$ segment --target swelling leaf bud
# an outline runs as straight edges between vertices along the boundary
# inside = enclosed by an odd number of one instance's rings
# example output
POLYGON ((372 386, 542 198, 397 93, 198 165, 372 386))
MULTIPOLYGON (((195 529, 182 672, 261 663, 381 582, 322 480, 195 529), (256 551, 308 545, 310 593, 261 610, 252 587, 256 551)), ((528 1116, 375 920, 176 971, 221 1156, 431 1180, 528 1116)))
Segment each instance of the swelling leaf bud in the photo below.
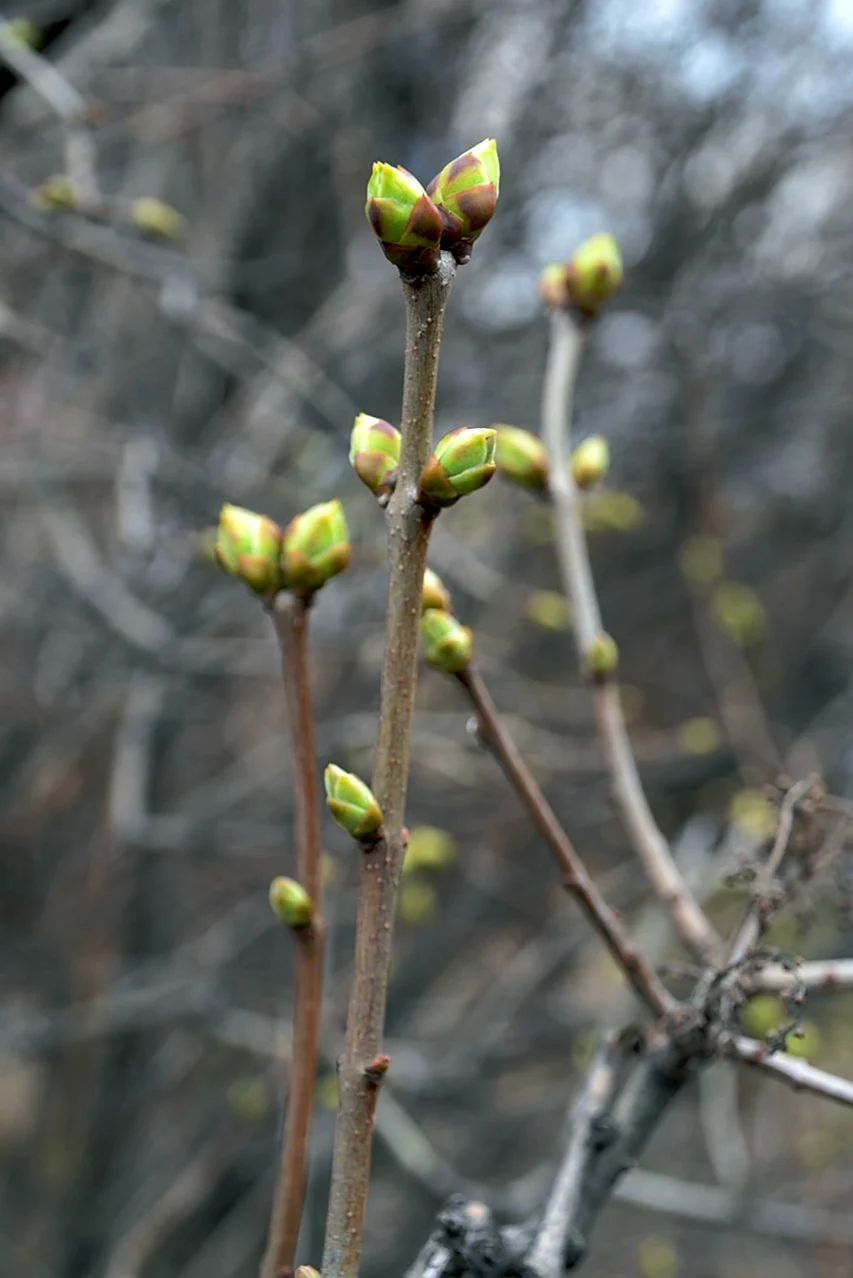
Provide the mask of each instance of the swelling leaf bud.
POLYGON ((440 609, 448 612, 452 612, 452 603, 451 596, 441 579, 433 570, 426 568, 424 573, 422 597, 423 601, 423 610, 434 609, 440 609))
POLYGON ((77 208, 78 198, 77 190, 70 176, 59 174, 52 177, 32 190, 30 198, 34 206, 44 211, 67 211, 77 208))
POLYGON ((224 504, 221 510, 213 554, 218 565, 226 572, 244 581, 251 589, 260 594, 267 594, 281 589, 284 583, 281 570, 280 557, 283 534, 281 528, 270 518, 230 504, 224 504))
POLYGON ((609 234, 596 234, 580 246, 565 267, 565 283, 569 304, 588 317, 595 317, 603 304, 621 287, 624 275, 621 254, 615 238, 609 234))
POLYGON ((349 460, 359 478, 378 498, 387 497, 393 490, 400 458, 401 442, 400 432, 389 422, 362 413, 356 416, 351 436, 349 460))
POLYGON ((450 162, 428 185, 427 192, 439 210, 444 226, 441 242, 443 247, 449 249, 461 265, 469 260, 473 244, 493 217, 499 192, 500 169, 496 141, 489 137, 450 162))
POLYGON ((185 219, 175 208, 163 201, 154 197, 143 197, 134 201, 131 207, 131 220, 135 226, 145 233, 155 237, 170 239, 178 238, 182 234, 185 224, 185 219))
POLYGON ((615 672, 618 666, 619 658, 618 648, 612 637, 604 632, 600 632, 591 643, 586 653, 586 662, 588 670, 597 681, 603 681, 615 672))
POLYGON ((546 450, 540 439, 526 430, 508 425, 497 424, 496 461, 498 471, 509 479, 523 486, 540 492, 548 486, 548 460, 546 450))
POLYGON ((386 163, 375 162, 367 188, 366 215, 387 259, 410 275, 432 274, 437 270, 439 249, 443 226, 442 216, 424 189, 414 176, 401 166, 394 167, 386 163))
POLYGON ((603 478, 609 468, 609 447, 606 439, 600 435, 593 435, 584 440, 573 450, 571 458, 571 471, 574 482, 578 488, 587 489, 603 478))
POLYGON ((324 771, 324 781, 327 805, 334 819, 357 840, 369 842, 374 840, 382 824, 383 814, 370 788, 356 775, 345 771, 333 764, 329 764, 324 771))
POLYGON ((484 486, 495 472, 496 432, 493 428, 471 428, 461 427, 445 435, 438 443, 421 476, 419 499, 424 506, 444 507, 452 505, 460 498, 484 486))
POLYGON ((282 561, 287 586, 299 595, 306 596, 318 590, 331 578, 345 569, 349 562, 351 549, 348 530, 342 505, 337 499, 310 508, 293 519, 284 532, 282 561))
POLYGON ((272 880, 269 891, 269 899, 272 910, 281 921, 293 929, 303 929, 311 923, 313 916, 313 905, 310 898, 302 886, 293 879, 280 876, 272 880))
POLYGON ((462 625, 446 611, 439 609, 428 609, 422 616, 420 626, 425 658, 429 664, 450 674, 459 673, 467 666, 471 658, 473 649, 473 637, 470 629, 462 625))

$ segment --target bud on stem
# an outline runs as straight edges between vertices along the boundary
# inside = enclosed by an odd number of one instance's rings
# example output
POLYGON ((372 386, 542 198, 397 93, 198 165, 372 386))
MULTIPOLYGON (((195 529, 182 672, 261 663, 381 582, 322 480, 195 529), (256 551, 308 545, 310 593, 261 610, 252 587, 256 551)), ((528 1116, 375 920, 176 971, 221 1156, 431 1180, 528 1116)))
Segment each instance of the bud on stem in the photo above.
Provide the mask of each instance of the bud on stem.
POLYGON ((311 923, 313 916, 313 903, 304 888, 293 879, 279 876, 272 881, 269 892, 269 899, 272 910, 283 923, 295 930, 302 930, 311 923))
POLYGON ((349 460, 359 478, 380 500, 386 499, 394 489, 401 451, 401 434, 390 422, 361 413, 355 418, 350 444, 349 460))
POLYGON ((298 595, 307 596, 317 591, 329 580, 347 567, 350 557, 349 535, 343 509, 339 501, 334 500, 310 508, 293 519, 284 532, 282 558, 287 586, 298 595))
POLYGON ((363 842, 374 842, 382 824, 383 814, 370 788, 357 775, 347 772, 331 763, 325 768, 324 777, 327 805, 334 819, 354 838, 363 842))
POLYGON ((619 654, 617 645, 611 636, 605 632, 600 632, 593 640, 586 652, 586 664, 591 675, 598 681, 603 682, 616 671, 619 661, 619 654))
POLYGON ((442 217, 435 205, 417 179, 403 167, 375 162, 367 188, 366 215, 387 259, 410 276, 433 274, 437 270, 439 249, 443 227, 442 217))
POLYGON ((593 435, 582 441, 574 450, 571 457, 571 466, 572 476, 577 487, 583 489, 587 489, 603 478, 609 468, 609 447, 606 439, 600 435, 593 435))
POLYGON ((281 545, 283 535, 280 527, 266 516, 226 503, 221 509, 214 550, 215 560, 224 571, 244 581, 251 589, 260 594, 273 593, 284 586, 280 562, 281 545))
POLYGON ((427 192, 440 212, 443 222, 442 246, 450 250, 461 265, 469 260, 473 245, 493 216, 499 192, 500 170, 496 141, 489 137, 447 164, 428 185, 427 192))
POLYGON ((498 471, 513 482, 536 491, 546 490, 548 479, 548 461, 546 449, 540 439, 528 431, 514 426, 501 424, 497 426, 496 462, 498 471))
POLYGON ((424 611, 431 609, 440 609, 452 613, 452 602, 450 593, 440 578, 433 570, 426 568, 424 573, 422 598, 424 611))
POLYGON ((602 232, 592 237, 581 245, 566 264, 551 264, 540 274, 540 292, 547 305, 554 308, 573 309, 590 320, 596 316, 605 302, 621 287, 624 273, 620 251, 614 236, 602 232))
POLYGON ((473 636, 470 629, 462 625, 446 611, 439 609, 429 609, 423 613, 420 626, 425 658, 429 664, 450 674, 459 673, 467 666, 471 658, 473 649, 473 636))
POLYGON ((493 428, 474 428, 460 427, 442 437, 423 471, 420 482, 419 501, 426 507, 446 507, 454 504, 460 498, 484 486, 495 472, 496 432, 493 428))

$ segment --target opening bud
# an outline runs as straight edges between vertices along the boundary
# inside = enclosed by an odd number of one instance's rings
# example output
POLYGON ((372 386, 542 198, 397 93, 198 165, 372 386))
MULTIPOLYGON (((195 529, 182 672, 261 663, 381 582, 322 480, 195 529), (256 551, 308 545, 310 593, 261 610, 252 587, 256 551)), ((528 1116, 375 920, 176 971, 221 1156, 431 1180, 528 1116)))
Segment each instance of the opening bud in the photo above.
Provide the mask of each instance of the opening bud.
POLYGON ((450 674, 460 673, 468 664, 473 653, 473 636, 470 629, 462 625, 447 611, 440 609, 429 609, 423 613, 420 626, 425 658, 428 663, 450 674))
POLYGON ((414 176, 401 166, 395 166, 375 161, 367 188, 366 215, 387 259, 410 275, 432 274, 436 271, 443 226, 442 216, 427 193, 414 176))
POLYGON ((603 681, 616 671, 619 661, 619 653, 618 648, 613 638, 605 632, 600 632, 591 643, 586 653, 586 662, 588 670, 596 680, 603 681))
POLYGON ((452 602, 450 593, 440 578, 433 570, 426 567, 423 582, 423 610, 437 609, 452 612, 452 602))
POLYGON ((496 431, 492 428, 473 428, 461 427, 445 435, 438 443, 421 476, 419 498, 423 505, 442 507, 453 505, 458 499, 482 487, 490 480, 496 469, 496 431))
POLYGON ((609 447, 606 439, 600 435, 593 435, 584 440, 573 450, 571 458, 571 473, 577 487, 583 489, 589 488, 604 477, 609 467, 609 447))
POLYGON ((373 841, 382 824, 383 814, 370 788, 356 775, 345 771, 334 764, 329 764, 324 771, 324 781, 327 805, 334 819, 357 840, 367 842, 373 841))
POLYGON ((267 517, 230 504, 224 504, 221 510, 214 551, 215 560, 223 570, 245 582, 251 589, 260 594, 267 594, 281 589, 284 585, 280 559, 283 532, 276 523, 267 517))
POLYGON ((457 157, 444 167, 428 185, 427 191, 440 212, 444 227, 441 244, 452 252, 459 264, 469 261, 473 244, 494 215, 499 192, 500 168, 496 142, 493 138, 488 138, 457 157))
POLYGON ((284 532, 282 559, 287 586, 300 595, 308 595, 318 590, 330 579, 345 569, 349 563, 351 550, 347 525, 342 505, 337 499, 310 508, 293 519, 284 532))
POLYGON ((384 498, 393 491, 401 451, 401 434, 390 422, 361 413, 355 418, 350 444, 349 460, 359 478, 378 498, 384 498))
POLYGON ((531 489, 541 491, 547 487, 548 477, 548 461, 546 449, 540 439, 526 430, 509 425, 497 424, 496 462, 499 472, 514 482, 531 489))
POLYGON ((275 915, 288 926, 294 929, 306 928, 311 922, 313 917, 313 903, 303 887, 296 880, 280 876, 272 880, 269 891, 270 905, 275 915))
POLYGON ((169 239, 178 238, 184 230, 185 220, 177 210, 167 203, 155 197, 143 197, 134 201, 131 207, 131 219, 134 225, 147 234, 157 237, 169 239))

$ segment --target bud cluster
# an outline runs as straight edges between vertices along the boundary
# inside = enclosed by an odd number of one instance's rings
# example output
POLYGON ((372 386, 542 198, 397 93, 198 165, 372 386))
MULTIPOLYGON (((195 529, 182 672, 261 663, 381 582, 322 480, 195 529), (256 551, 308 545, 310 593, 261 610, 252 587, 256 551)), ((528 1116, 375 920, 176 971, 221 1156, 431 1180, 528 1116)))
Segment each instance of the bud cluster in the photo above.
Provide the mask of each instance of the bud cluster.
POLYGON ((215 560, 224 571, 242 580, 259 595, 269 596, 286 587, 303 597, 311 595, 348 565, 350 554, 349 535, 341 502, 335 500, 314 506, 294 518, 285 530, 266 516, 226 503, 221 509, 214 550, 215 560))
POLYGON ((557 309, 573 309, 586 318, 594 318, 607 300, 621 287, 624 273, 620 250, 614 236, 601 232, 585 241, 567 262, 548 265, 540 275, 540 292, 547 306, 557 309))

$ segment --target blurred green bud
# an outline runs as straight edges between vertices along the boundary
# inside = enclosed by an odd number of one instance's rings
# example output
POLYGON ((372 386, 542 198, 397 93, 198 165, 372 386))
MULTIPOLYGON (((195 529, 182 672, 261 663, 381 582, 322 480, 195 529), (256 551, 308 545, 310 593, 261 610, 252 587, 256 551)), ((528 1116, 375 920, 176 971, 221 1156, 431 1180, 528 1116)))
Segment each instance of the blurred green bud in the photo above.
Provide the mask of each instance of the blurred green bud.
POLYGON ((460 498, 484 486, 495 472, 496 432, 493 428, 474 428, 460 427, 440 439, 421 476, 419 498, 423 505, 443 507, 452 505, 460 498))
POLYGON ((571 457, 571 471, 574 482, 578 488, 587 489, 603 478, 609 468, 609 447, 606 439, 600 435, 593 435, 582 441, 573 451, 571 457))
POLYGON ((454 159, 428 184, 427 191, 440 212, 444 226, 441 244, 452 252, 460 264, 469 260, 473 243, 480 235, 494 214, 499 192, 500 168, 496 142, 489 138, 454 159))
POLYGON ((242 580, 253 590, 262 595, 281 589, 284 584, 280 560, 283 531, 275 522, 263 515, 226 503, 221 509, 214 550, 215 560, 224 571, 242 580))
POLYGON ((497 432, 496 451, 496 464, 499 472, 520 485, 539 491, 547 488, 548 476, 548 461, 546 449, 540 439, 526 430, 509 425, 499 424, 495 427, 497 432))
POLYGON ((428 663, 448 673, 459 673, 465 668, 471 659, 473 648, 473 636, 470 629, 462 625, 449 613, 440 609, 429 609, 423 613, 420 625, 425 657, 428 663))
POLYGON ((349 562, 351 549, 345 515, 340 501, 334 500, 310 508, 292 520, 284 533, 282 560, 287 586, 299 595, 308 595, 318 590, 330 579, 345 569, 349 562))
POLYGON ((293 929, 299 929, 309 926, 313 917, 313 903, 305 890, 296 880, 280 876, 272 880, 269 891, 269 899, 272 910, 281 921, 293 929))
POLYGON ((375 161, 367 189, 366 214, 388 260, 409 274, 430 274, 436 272, 443 224, 440 212, 416 178, 401 166, 395 166, 375 161))
POLYGON ((591 317, 596 315, 602 306, 621 286, 624 272, 620 250, 614 236, 602 232, 590 238, 579 247, 565 267, 565 278, 569 304, 585 315, 591 317))
POLYGON ((142 197, 132 202, 130 215, 132 223, 144 233, 157 237, 169 239, 178 238, 184 230, 185 220, 177 210, 167 203, 155 197, 142 197))
POLYGON ((615 672, 618 666, 619 658, 618 648, 612 637, 604 632, 600 632, 591 643, 586 653, 586 663, 588 669, 595 679, 603 680, 615 672))
POLYGON ((21 17, 16 17, 0 23, 0 46, 4 45, 11 49, 36 49, 42 44, 42 35, 38 28, 28 19, 21 17))
POLYGON ((452 611, 452 603, 451 596, 441 579, 433 570, 426 568, 424 573, 422 597, 423 601, 423 610, 434 609, 440 609, 448 612, 452 611))
POLYGON ((306 1265, 299 1265, 295 1271, 294 1278, 320 1278, 320 1273, 316 1268, 306 1265))
POLYGON ((75 184, 69 176, 64 174, 59 174, 51 177, 46 181, 32 190, 30 198, 32 203, 38 208, 44 211, 55 211, 72 210, 77 207, 78 196, 75 184))
POLYGON ((539 277, 539 289, 540 295, 547 306, 553 309, 563 309, 569 306, 569 300, 566 279, 566 268, 564 263, 552 263, 542 270, 539 277))
POLYGON ((386 497, 393 491, 401 451, 401 434, 390 422, 361 413, 355 419, 350 442, 349 460, 359 478, 380 499, 386 497))
POLYGON ((345 771, 334 764, 328 764, 324 773, 327 806, 336 821, 358 841, 372 841, 380 829, 383 817, 382 812, 370 788, 356 775, 345 771))

